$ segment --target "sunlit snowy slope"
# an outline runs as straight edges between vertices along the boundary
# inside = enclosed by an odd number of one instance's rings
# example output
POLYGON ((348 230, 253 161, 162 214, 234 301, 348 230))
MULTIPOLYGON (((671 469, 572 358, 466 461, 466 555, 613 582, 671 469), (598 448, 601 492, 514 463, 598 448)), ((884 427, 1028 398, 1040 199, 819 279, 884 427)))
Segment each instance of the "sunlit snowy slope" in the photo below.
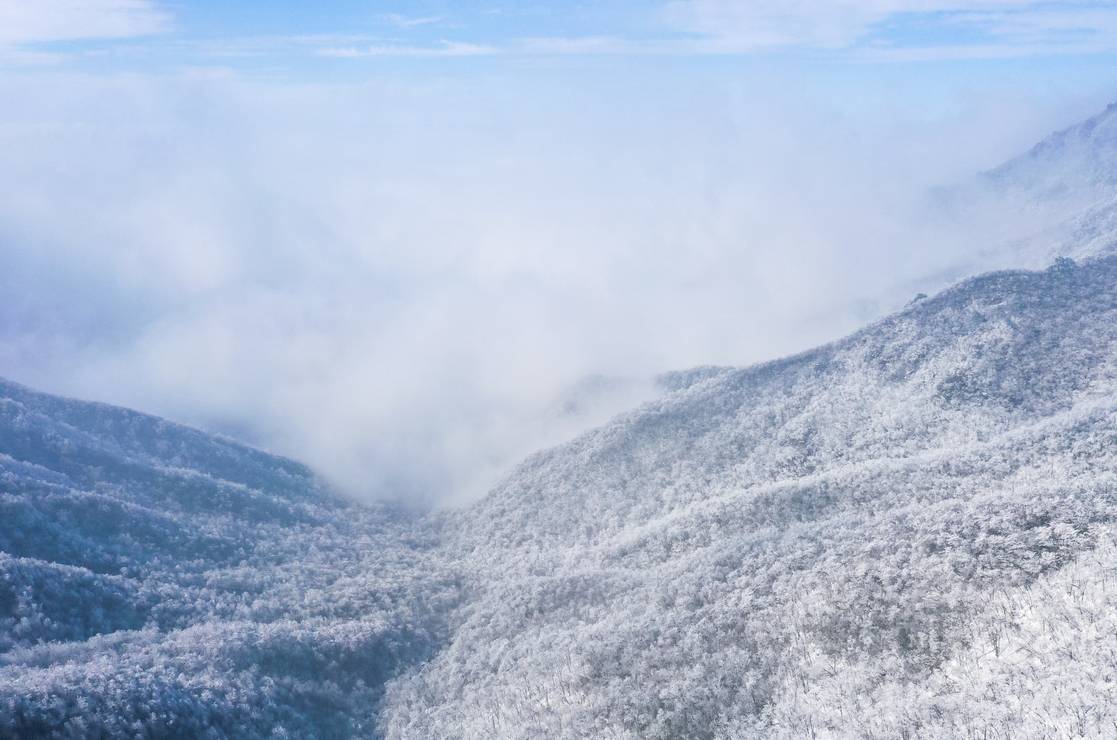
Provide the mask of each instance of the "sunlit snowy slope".
MULTIPOLYGON (((1059 638, 1079 655, 1073 668, 1058 647, 1033 659, 1040 673, 1014 673, 1012 660, 982 663, 977 652, 989 639, 1024 645, 1021 629, 1044 629, 1046 580, 1111 536, 1117 499, 1117 257, 1078 266, 1063 262, 1042 273, 996 273, 972 280, 832 345, 796 357, 715 377, 645 406, 564 447, 536 455, 488 498, 452 522, 450 542, 476 580, 474 596, 459 614, 453 643, 415 675, 392 687, 386 725, 398 737, 453 735, 463 725, 471 736, 692 737, 855 735, 871 724, 887 736, 989 731, 993 735, 1112 731, 1116 637, 1087 620, 1061 622, 1059 638), (945 672, 958 661, 995 672, 975 687, 945 672), (1046 681, 1078 670, 1075 690, 1050 693, 1046 681), (1042 703, 1046 716, 1020 710, 1042 703)), ((1082 565, 1076 580, 1097 595, 1113 561, 1082 565)))

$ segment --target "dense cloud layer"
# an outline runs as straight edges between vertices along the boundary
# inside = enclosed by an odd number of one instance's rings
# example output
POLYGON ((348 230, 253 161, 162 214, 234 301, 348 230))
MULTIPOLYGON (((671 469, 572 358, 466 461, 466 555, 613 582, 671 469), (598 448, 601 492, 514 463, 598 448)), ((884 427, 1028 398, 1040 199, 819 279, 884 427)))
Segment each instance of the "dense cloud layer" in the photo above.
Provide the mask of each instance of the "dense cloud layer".
POLYGON ((776 363, 715 371, 566 445, 533 456, 488 497, 462 511, 416 516, 389 506, 362 506, 334 496, 304 466, 131 411, 48 396, 0 381, 0 737, 54 736, 419 737, 854 737, 869 728, 881 736, 1104 737, 1114 722, 1115 593, 1110 584, 1117 532, 1117 294, 1117 256, 977 277, 830 345, 776 363))
MULTIPOLYGON (((1022 96, 1018 127, 992 126, 983 103, 930 113, 917 107, 852 115, 836 104, 789 104, 772 83, 742 82, 711 72, 667 94, 654 75, 556 73, 539 67, 522 83, 508 72, 328 85, 273 85, 209 71, 166 77, 10 76, 1 83, 8 105, 0 122, 0 249, 5 310, 0 315, 0 373, 54 391, 118 402, 218 430, 308 461, 359 495, 435 499, 475 496, 514 460, 647 397, 647 378, 658 371, 701 364, 740 364, 780 355, 841 334, 901 302, 971 245, 926 227, 910 228, 921 189, 997 163, 1058 121, 1022 96), (595 385, 578 384, 592 374, 616 380, 595 385)), ((1058 115, 1077 115, 1081 100, 1058 115)))

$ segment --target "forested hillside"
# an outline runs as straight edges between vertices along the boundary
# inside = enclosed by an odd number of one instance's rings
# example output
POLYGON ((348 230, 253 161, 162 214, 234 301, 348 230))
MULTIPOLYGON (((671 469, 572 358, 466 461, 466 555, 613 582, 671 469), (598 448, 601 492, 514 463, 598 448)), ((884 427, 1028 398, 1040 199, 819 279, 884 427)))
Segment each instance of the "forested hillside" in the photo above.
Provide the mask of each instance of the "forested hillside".
POLYGON ((483 499, 467 507, 426 512, 348 501, 304 465, 141 413, 47 395, 0 380, 0 737, 740 738, 745 737, 1113 737, 1117 732, 1117 260, 1117 109, 1111 109, 981 178, 979 204, 1028 211, 1048 225, 989 247, 1005 263, 1045 268, 991 272, 966 280, 840 340, 792 357, 745 368, 701 368, 658 376, 653 383, 595 378, 571 390, 553 413, 587 414, 619 388, 632 398, 657 397, 562 446, 535 453, 483 499))
POLYGON ((158 419, 117 408, 51 397, 10 383, 0 383, 0 737, 26 738, 52 734, 69 737, 265 737, 277 732, 297 737, 362 735, 372 733, 382 685, 402 668, 432 654, 445 636, 444 618, 458 598, 458 586, 431 552, 436 540, 430 524, 392 508, 357 506, 335 496, 304 466, 158 419))
POLYGON ((857 735, 871 725, 887 736, 937 731, 988 736, 1106 734, 1114 729, 1113 677, 1105 662, 1117 646, 1088 616, 1105 608, 1111 563, 1083 555, 1111 538, 1117 502, 1117 258, 1077 266, 1064 260, 1043 273, 998 273, 969 281, 837 343, 794 358, 714 377, 644 407, 564 447, 536 455, 482 503, 452 522, 448 543, 477 578, 476 593, 458 614, 453 643, 420 671, 392 686, 386 726, 395 737, 448 736, 465 726, 470 736, 701 737, 857 735), (1054 574, 1075 562, 1074 588, 1089 590, 1089 613, 1036 596, 1068 586, 1054 574), (1027 645, 1030 631, 1050 636, 1029 660, 996 654, 998 644, 1027 645), (1045 679, 1085 670, 1074 691, 1049 692, 1045 679), (975 686, 958 680, 958 667, 987 672, 975 686), (1047 714, 1024 711, 1039 702, 1047 714))
POLYGON ((998 273, 975 278, 830 346, 763 366, 707 373, 570 444, 533 456, 483 502, 432 518, 344 502, 300 465, 141 414, 1 386, 0 734, 213 736, 572 737, 713 737, 881 734, 1105 735, 1114 722, 1110 585, 1117 487, 1117 257, 1077 265, 1064 260, 1043 272, 998 273))

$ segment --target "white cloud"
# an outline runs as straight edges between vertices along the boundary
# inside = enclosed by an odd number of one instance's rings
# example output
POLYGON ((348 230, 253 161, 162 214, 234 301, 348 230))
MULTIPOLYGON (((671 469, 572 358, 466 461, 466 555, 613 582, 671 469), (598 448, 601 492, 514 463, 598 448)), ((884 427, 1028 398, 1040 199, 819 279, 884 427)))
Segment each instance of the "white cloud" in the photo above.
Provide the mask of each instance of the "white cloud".
POLYGON ((586 36, 582 37, 531 37, 518 40, 514 48, 518 53, 545 55, 587 55, 655 53, 663 50, 657 45, 649 45, 609 36, 586 36))
POLYGON ((419 27, 439 24, 445 19, 441 16, 425 16, 419 17, 409 16, 397 13, 391 13, 383 16, 384 20, 390 24, 402 28, 415 28, 419 27))
POLYGON ((436 45, 427 46, 396 44, 377 44, 365 46, 330 47, 321 48, 316 52, 321 56, 340 58, 397 57, 429 58, 485 56, 503 53, 500 48, 488 45, 451 41, 442 41, 436 45))
POLYGON ((122 404, 235 433, 311 464, 369 495, 442 497, 478 493, 512 462, 576 427, 551 413, 554 396, 587 374, 628 377, 703 363, 745 363, 797 350, 855 327, 876 309, 848 310, 854 300, 968 246, 934 239, 927 229, 904 230, 898 217, 910 189, 989 165, 1032 140, 1008 130, 1024 121, 987 93, 975 96, 999 114, 976 126, 971 118, 898 132, 893 116, 878 126, 854 127, 828 107, 786 101, 787 80, 716 81, 692 77, 684 87, 636 75, 601 76, 595 70, 556 82, 515 69, 478 78, 430 76, 413 85, 389 77, 372 83, 272 84, 205 69, 180 76, 39 74, 0 76, 0 205, 0 374, 52 391, 122 404))
POLYGON ((171 28, 171 15, 149 0, 0 0, 0 45, 18 45, 67 40, 135 37, 165 32, 171 28))

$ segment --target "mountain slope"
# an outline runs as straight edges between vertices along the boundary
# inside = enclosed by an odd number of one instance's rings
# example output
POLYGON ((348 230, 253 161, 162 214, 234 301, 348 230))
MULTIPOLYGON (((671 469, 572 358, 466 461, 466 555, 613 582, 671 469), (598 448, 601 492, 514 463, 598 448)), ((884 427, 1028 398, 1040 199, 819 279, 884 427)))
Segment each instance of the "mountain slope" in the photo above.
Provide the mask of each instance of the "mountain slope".
POLYGON ((1117 649, 1106 626, 1117 497, 1117 257, 977 277, 831 345, 762 366, 683 373, 667 394, 562 447, 534 455, 481 503, 428 518, 345 502, 298 464, 134 412, 45 396, 5 382, 0 390, 0 736, 479 737, 778 737, 884 735, 1104 735, 1114 720, 1114 679, 1106 661, 1117 649), (1067 679, 1070 659, 1084 678, 1075 690, 1050 691, 1048 682, 1067 679))
POLYGON ((1046 137, 1032 149, 985 173, 967 185, 940 191, 935 219, 953 223, 958 238, 981 245, 950 270, 951 274, 964 276, 994 269, 1016 268, 1041 269, 1060 256, 1078 259, 1117 254, 1117 103, 1092 118, 1046 137))
MULTIPOLYGON (((390 736, 502 736, 706 737, 856 735, 866 712, 839 717, 810 703, 820 684, 853 707, 884 684, 943 692, 943 668, 978 643, 974 625, 986 623, 991 594, 1013 594, 1073 561, 1110 530, 1117 507, 1117 258, 1077 265, 1062 263, 1042 273, 998 273, 974 279, 839 342, 796 357, 711 378, 632 412, 564 447, 534 456, 488 498, 454 521, 450 537, 478 591, 460 613, 453 642, 418 673, 392 685, 386 710, 390 736)), ((894 692, 872 710, 910 735, 920 730, 894 692)), ((1111 707, 1088 712, 1088 731, 1103 734, 1115 718, 1111 707)))
POLYGON ((1037 144, 1029 151, 987 172, 983 177, 992 186, 1004 192, 1026 193, 1035 200, 1052 200, 1077 197, 1087 191, 1113 193, 1117 188, 1117 102, 1098 114, 1082 122, 1052 134, 1037 144))
MULTIPOLYGON (((532 456, 483 500, 464 510, 430 514, 346 502, 302 465, 136 412, 48 396, 0 380, 0 736, 315 737, 717 737, 1110 736, 1117 725, 1112 566, 1117 545, 1117 116, 1115 107, 988 174, 963 199, 969 209, 988 210, 996 245, 971 264, 1037 266, 1066 255, 1046 270, 995 272, 965 281, 831 345, 750 368, 701 368, 656 378, 656 399, 567 444, 532 456)), ((627 386, 598 379, 573 391, 554 413, 580 415, 627 386)))
POLYGON ((116 408, 56 398, 0 381, 0 737, 63 736, 254 736, 345 737, 366 732, 374 725, 383 683, 403 667, 430 654, 443 637, 443 616, 457 595, 454 579, 433 554, 434 530, 403 511, 355 506, 335 496, 305 466, 155 418, 116 408))
POLYGON ((1103 661, 1115 651, 1103 618, 1117 491, 1117 257, 1029 272, 996 273, 970 280, 830 346, 761 366, 688 375, 676 390, 562 447, 535 455, 486 499, 466 510, 429 518, 345 503, 300 465, 134 412, 44 396, 7 383, 0 390, 0 736, 61 735, 495 737, 714 737, 885 734, 1103 734, 1113 721, 1113 679, 1103 661), (1086 648, 1079 665, 1090 680, 1073 693, 1050 694, 1044 681, 1067 675, 1067 655, 1086 648), (1013 715, 1022 706, 1044 706, 1043 717, 1013 715))

